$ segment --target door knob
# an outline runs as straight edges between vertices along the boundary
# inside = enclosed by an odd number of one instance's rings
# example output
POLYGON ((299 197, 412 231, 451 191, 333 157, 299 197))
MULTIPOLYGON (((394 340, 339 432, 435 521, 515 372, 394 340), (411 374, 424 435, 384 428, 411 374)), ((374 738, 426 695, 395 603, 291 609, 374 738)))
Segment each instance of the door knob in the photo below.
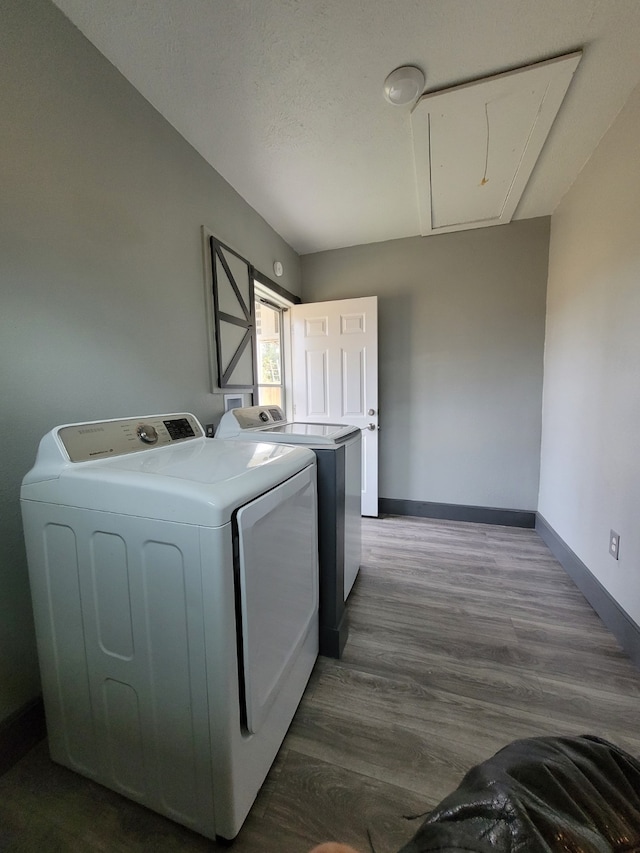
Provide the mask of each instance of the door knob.
POLYGON ((376 410, 372 408, 371 407, 368 411, 368 415, 371 416, 375 415, 376 414, 376 410))
POLYGON ((367 427, 368 430, 374 430, 376 429, 376 425, 373 423, 369 423, 367 427))

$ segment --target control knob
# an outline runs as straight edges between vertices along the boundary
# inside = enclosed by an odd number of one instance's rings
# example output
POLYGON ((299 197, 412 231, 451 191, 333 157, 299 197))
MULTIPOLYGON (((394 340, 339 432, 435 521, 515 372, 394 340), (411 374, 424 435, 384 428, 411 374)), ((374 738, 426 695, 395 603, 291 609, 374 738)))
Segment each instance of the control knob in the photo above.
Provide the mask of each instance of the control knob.
POLYGON ((158 440, 158 434, 156 429, 152 425, 146 424, 140 424, 136 430, 137 434, 141 441, 147 444, 155 444, 158 440))

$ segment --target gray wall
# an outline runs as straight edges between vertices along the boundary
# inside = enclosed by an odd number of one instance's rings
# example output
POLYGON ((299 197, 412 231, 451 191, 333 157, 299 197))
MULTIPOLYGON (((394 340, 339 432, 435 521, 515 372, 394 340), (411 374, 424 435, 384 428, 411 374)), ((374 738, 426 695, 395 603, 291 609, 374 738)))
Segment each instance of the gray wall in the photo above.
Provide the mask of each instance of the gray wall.
POLYGON ((284 287, 299 293, 299 258, 251 208, 191 148, 53 6, 43 0, 0 0, 0 139, 0 284, 2 299, 0 317, 0 420, 4 445, 0 465, 0 721, 40 692, 18 501, 20 480, 34 461, 38 439, 57 423, 176 410, 190 410, 206 422, 222 411, 221 395, 210 394, 201 233, 203 224, 268 274, 276 257, 285 263, 284 287))
POLYGON ((640 625, 640 161, 638 142, 640 136, 640 86, 633 94, 554 215, 551 230, 539 512, 585 564, 636 623, 640 625), (610 527, 621 533, 620 558, 617 563, 608 553, 610 527))
POLYGON ((422 238, 410 238, 302 256, 303 301, 320 301, 367 295, 379 296, 380 497, 526 510, 536 510, 539 468, 542 377, 549 224, 548 217, 503 226, 422 238))

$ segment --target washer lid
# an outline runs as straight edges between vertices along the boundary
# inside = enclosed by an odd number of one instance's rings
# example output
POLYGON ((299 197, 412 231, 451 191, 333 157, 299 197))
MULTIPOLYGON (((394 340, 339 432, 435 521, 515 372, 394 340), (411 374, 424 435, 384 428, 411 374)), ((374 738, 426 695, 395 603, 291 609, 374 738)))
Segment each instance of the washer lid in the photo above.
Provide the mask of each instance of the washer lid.
POLYGON ((182 444, 150 449, 111 458, 75 463, 60 459, 55 473, 50 463, 39 471, 38 460, 23 482, 20 499, 37 501, 107 512, 213 527, 221 526, 229 521, 234 510, 271 489, 315 461, 315 456, 311 450, 276 444, 196 438, 182 444))
POLYGON ((360 430, 357 426, 338 423, 314 422, 286 422, 283 410, 276 406, 255 406, 233 409, 223 415, 216 432, 216 437, 223 439, 234 437, 256 440, 256 436, 262 437, 266 440, 311 446, 334 445, 340 444, 352 438, 360 430))
POLYGON ((222 416, 215 435, 220 438, 242 437, 252 433, 259 433, 265 436, 266 440, 283 441, 293 444, 304 444, 309 446, 334 445, 344 442, 353 437, 360 430, 357 426, 338 423, 314 422, 286 422, 283 410, 276 405, 266 405, 232 409, 222 416))
MULTIPOLYGON (((320 423, 290 422, 285 424, 273 425, 255 430, 255 433, 259 433, 264 436, 265 440, 286 441, 292 444, 332 444, 341 443, 352 437, 354 433, 358 432, 358 427, 351 425, 320 423)), ((240 439, 248 431, 244 431, 239 435, 240 439)))

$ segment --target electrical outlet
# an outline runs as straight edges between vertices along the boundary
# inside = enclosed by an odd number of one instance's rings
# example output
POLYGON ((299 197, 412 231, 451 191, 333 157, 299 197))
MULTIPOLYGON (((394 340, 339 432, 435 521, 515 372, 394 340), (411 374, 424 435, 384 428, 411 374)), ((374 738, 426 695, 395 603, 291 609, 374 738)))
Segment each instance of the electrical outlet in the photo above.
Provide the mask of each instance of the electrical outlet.
POLYGON ((610 530, 609 547, 609 554, 617 560, 619 559, 620 535, 613 530, 610 530))

